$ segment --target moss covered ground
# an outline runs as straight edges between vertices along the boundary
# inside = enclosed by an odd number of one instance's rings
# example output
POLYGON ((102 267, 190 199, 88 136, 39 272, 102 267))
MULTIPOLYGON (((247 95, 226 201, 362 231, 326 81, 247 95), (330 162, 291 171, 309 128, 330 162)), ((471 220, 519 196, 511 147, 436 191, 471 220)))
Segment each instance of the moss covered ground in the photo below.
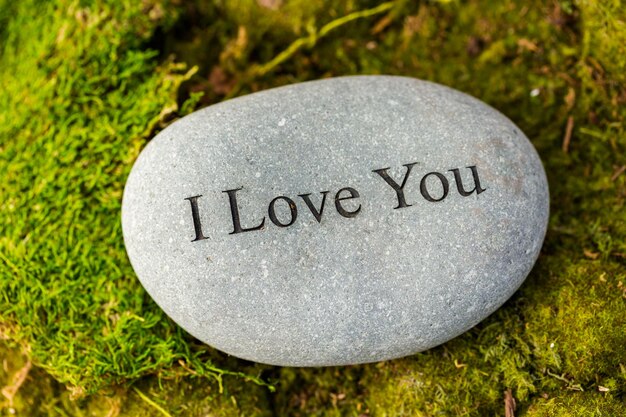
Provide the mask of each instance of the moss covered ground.
POLYGON ((626 5, 620 0, 533 0, 399 1, 331 0, 324 2, 304 0, 160 1, 0 0, 0 388, 0 414, 36 416, 432 416, 436 415, 567 416, 626 416, 626 5), (285 84, 331 76, 380 73, 406 75, 439 82, 474 95, 506 114, 525 131, 540 153, 550 181, 551 218, 544 248, 537 264, 525 284, 501 309, 469 332, 437 348, 407 358, 362 366, 298 369, 259 365, 229 357, 194 340, 167 318, 142 289, 125 255, 120 226, 120 203, 125 180, 139 151, 162 127, 193 110, 238 95, 285 84))

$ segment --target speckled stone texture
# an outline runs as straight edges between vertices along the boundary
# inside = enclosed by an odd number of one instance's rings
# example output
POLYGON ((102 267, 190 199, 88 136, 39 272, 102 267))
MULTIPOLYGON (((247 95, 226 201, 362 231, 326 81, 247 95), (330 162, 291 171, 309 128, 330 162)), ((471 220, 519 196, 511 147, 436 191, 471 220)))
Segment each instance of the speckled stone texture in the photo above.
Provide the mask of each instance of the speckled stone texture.
POLYGON ((302 83, 257 93, 211 106, 172 124, 148 144, 135 163, 124 191, 122 221, 125 243, 132 264, 145 289, 173 320, 199 339, 227 353, 250 360, 277 365, 306 366, 354 364, 400 357, 436 346, 468 330, 501 306, 523 282, 538 256, 547 227, 549 200, 546 176, 535 149, 520 130, 505 116, 478 100, 447 87, 410 78, 385 76, 358 76, 302 83), (238 211, 239 233, 233 211, 238 211))

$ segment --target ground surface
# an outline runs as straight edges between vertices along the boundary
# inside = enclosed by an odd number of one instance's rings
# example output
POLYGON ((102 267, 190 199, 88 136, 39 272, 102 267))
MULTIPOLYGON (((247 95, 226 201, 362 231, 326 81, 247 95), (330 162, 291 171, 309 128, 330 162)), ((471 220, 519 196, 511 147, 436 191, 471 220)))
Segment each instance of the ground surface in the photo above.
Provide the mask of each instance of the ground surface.
POLYGON ((387 3, 351 0, 312 2, 307 0, 159 1, 0 1, 0 361, 0 407, 2 415, 55 416, 145 416, 158 415, 239 416, 321 416, 500 415, 515 416, 626 416, 626 5, 619 1, 398 1, 387 3), (542 157, 550 182, 552 213, 543 253, 526 283, 504 307, 471 331, 435 349, 403 359, 370 365, 317 369, 292 369, 257 365, 229 357, 191 339, 165 316, 141 288, 124 253, 119 214, 123 185, 138 151, 164 126, 195 109, 227 98, 279 85, 330 76, 380 73, 407 75, 443 83, 476 96, 502 111, 528 134, 542 157))

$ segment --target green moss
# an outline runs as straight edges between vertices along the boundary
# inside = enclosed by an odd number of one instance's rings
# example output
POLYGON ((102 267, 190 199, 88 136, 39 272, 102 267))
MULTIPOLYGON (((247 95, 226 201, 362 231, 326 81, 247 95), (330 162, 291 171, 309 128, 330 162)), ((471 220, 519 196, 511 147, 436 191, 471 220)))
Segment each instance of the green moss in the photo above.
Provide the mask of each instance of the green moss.
POLYGON ((214 353, 205 348, 193 348, 188 337, 170 322, 139 286, 124 252, 119 216, 123 185, 133 160, 153 130, 177 111, 175 98, 180 84, 189 76, 184 65, 165 62, 157 67, 156 52, 145 48, 155 28, 166 25, 167 5, 124 6, 117 4, 81 8, 75 3, 60 4, 19 2, 6 29, 0 77, 6 87, 0 97, 0 144, 3 153, 0 168, 3 221, 0 225, 0 285, 3 295, 0 303, 4 334, 28 348, 34 362, 68 385, 79 396, 150 373, 164 376, 189 373, 179 362, 201 374, 218 378, 227 371, 213 366, 214 353))
POLYGON ((563 396, 538 400, 531 406, 526 414, 529 417, 568 417, 573 415, 578 416, 598 417, 607 416, 620 416, 626 414, 626 405, 623 399, 614 396, 595 393, 571 393, 563 396))
MULTIPOLYGON (((504 392, 510 390, 517 403, 516 416, 623 415, 626 393, 626 173, 617 175, 625 164, 626 127, 626 6, 620 1, 499 1, 397 2, 372 14, 358 12, 379 7, 377 2, 336 0, 324 3, 304 1, 142 2, 126 7, 117 2, 0 2, 0 172, 0 332, 27 351, 36 376, 17 391, 20 398, 45 398, 41 402, 23 401, 20 409, 35 415, 97 415, 110 412, 109 403, 119 404, 121 415, 162 415, 158 407, 173 415, 429 416, 436 415, 504 415, 504 392), (266 367, 234 359, 193 341, 161 312, 139 285, 125 255, 118 218, 124 181, 140 149, 162 126, 193 109, 235 95, 302 80, 361 73, 393 73, 429 79, 466 91, 500 109, 525 131, 539 151, 549 177, 552 205, 548 236, 536 267, 518 293, 492 316, 467 333, 433 350, 394 361, 360 366, 311 369, 266 367), (565 150, 563 140, 569 119, 573 121, 573 133, 565 150), (274 383, 276 393, 257 384, 274 383)), ((0 374, 3 386, 20 365, 0 374)))
POLYGON ((143 417, 156 416, 216 415, 227 417, 243 416, 260 417, 270 415, 265 393, 265 388, 248 384, 243 385, 232 379, 226 380, 221 394, 213 382, 201 378, 179 377, 160 381, 155 379, 145 378, 138 381, 128 390, 113 386, 98 394, 85 397, 79 400, 72 399, 70 391, 41 369, 32 366, 25 354, 0 343, 0 361, 3 365, 0 369, 0 386, 3 394, 0 398, 0 410, 10 415, 38 417, 39 416, 61 416, 98 417, 131 416, 143 417))

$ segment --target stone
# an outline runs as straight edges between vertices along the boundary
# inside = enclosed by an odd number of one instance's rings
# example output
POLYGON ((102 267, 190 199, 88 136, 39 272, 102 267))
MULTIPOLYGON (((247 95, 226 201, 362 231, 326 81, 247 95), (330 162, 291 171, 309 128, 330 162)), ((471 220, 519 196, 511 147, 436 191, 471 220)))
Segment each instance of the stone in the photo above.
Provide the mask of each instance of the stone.
POLYGON ((182 118, 158 134, 140 154, 125 185, 121 221, 127 252, 138 278, 157 304, 191 335, 220 350, 247 360, 283 366, 320 366, 364 363, 401 357, 439 345, 470 329, 501 306, 521 286, 539 255, 546 230, 549 211, 548 185, 542 165, 533 145, 510 120, 481 101, 447 87, 410 78, 387 76, 354 76, 307 82, 273 89, 219 103, 182 118))

